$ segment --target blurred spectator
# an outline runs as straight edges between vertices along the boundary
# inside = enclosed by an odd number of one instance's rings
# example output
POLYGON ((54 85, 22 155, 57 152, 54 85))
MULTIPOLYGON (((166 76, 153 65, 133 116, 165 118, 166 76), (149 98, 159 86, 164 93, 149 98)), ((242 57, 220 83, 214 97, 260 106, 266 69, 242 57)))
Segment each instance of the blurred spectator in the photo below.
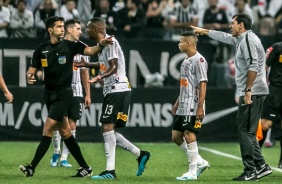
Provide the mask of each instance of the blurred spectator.
POLYGON ((180 2, 176 2, 174 6, 174 9, 171 14, 170 17, 169 25, 172 29, 172 34, 171 39, 175 41, 179 41, 180 35, 188 28, 192 25, 193 26, 197 26, 198 24, 198 14, 195 8, 193 8, 191 3, 190 0, 180 0, 180 2))
POLYGON ((197 10, 198 14, 198 25, 199 27, 203 27, 203 19, 206 9, 209 7, 208 0, 194 0, 192 6, 197 10))
POLYGON ((99 4, 98 7, 94 12, 93 18, 94 17, 100 17, 104 19, 105 19, 106 23, 106 32, 110 35, 115 35, 117 30, 116 26, 117 22, 117 13, 110 9, 110 4, 109 0, 99 0, 99 4))
MULTIPOLYGON (((204 28, 214 30, 227 32, 229 27, 229 24, 226 13, 225 11, 219 8, 218 4, 218 0, 208 0, 209 4, 209 8, 205 11, 203 22, 204 28)), ((213 61, 217 61, 219 63, 223 63, 223 61, 225 61, 229 58, 229 51, 228 51, 230 47, 215 40, 209 39, 210 41, 211 49, 213 49, 214 56, 213 61)))
POLYGON ((31 10, 26 9, 26 1, 24 0, 18 0, 17 3, 17 8, 12 12, 11 17, 10 23, 11 33, 10 37, 13 38, 28 38, 35 37, 33 26, 34 24, 34 18, 33 14, 31 10))
POLYGON ((9 25, 10 21, 10 13, 9 9, 3 6, 3 0, 0 0, 0 38, 4 38, 8 37, 7 33, 7 29, 9 25))
POLYGON ((227 11, 227 14, 229 22, 231 22, 233 15, 240 13, 244 13, 249 15, 254 22, 254 18, 253 11, 250 7, 248 3, 248 0, 236 0, 233 8, 229 8, 225 11, 227 11))
POLYGON ((259 18, 268 17, 276 18, 279 14, 281 11, 282 5, 282 1, 280 0, 258 0, 258 12, 259 18))
POLYGON ((118 30, 117 34, 122 38, 138 39, 142 38, 140 36, 141 31, 143 30, 146 23, 146 19, 145 14, 140 5, 140 0, 127 0, 127 7, 119 11, 118 12, 118 21, 117 26, 118 30))
POLYGON ((125 8, 126 8, 126 0, 117 0, 113 6, 112 9, 113 11, 117 12, 125 8))
POLYGON ((168 1, 169 0, 150 0, 146 12, 146 16, 147 20, 146 27, 144 33, 144 37, 147 39, 158 39, 162 40, 165 34, 166 29, 165 28, 167 27, 165 18, 162 13, 165 8, 166 8, 168 1))
MULTIPOLYGON (((260 36, 267 37, 275 37, 277 33, 278 21, 279 15, 282 11, 282 1, 280 0, 258 0, 258 1, 257 5, 253 7, 254 15, 254 24, 255 30, 260 36)), ((270 38, 266 38, 266 41, 269 41, 269 44, 265 44, 264 46, 266 47, 270 46, 270 42, 276 41, 270 38)))
POLYGON ((32 11, 34 14, 36 11, 40 6, 42 2, 41 0, 25 0, 26 2, 26 7, 27 9, 32 11))
POLYGON ((56 9, 53 8, 53 5, 52 0, 44 0, 43 4, 43 8, 42 9, 38 9, 35 14, 35 26, 37 30, 37 37, 47 37, 47 32, 45 26, 45 20, 50 17, 55 15, 56 9))
MULTIPOLYGON (((70 19, 78 19, 79 21, 80 16, 78 10, 76 8, 76 2, 73 0, 66 0, 65 4, 62 5, 60 9, 56 12, 56 15, 63 17, 65 20, 66 21, 70 19)), ((81 26, 83 27, 82 24, 81 26)))
POLYGON ((3 6, 9 9, 10 13, 14 10, 14 1, 8 0, 3 0, 3 6))
MULTIPOLYGON (((92 11, 91 0, 79 0, 77 3, 77 9, 79 13, 79 18, 80 22, 84 24, 85 26, 91 18, 92 17, 91 14, 92 11)), ((94 0, 97 1, 99 0, 94 0)), ((94 1, 93 2, 94 4, 94 1)))
POLYGON ((227 32, 229 27, 229 23, 227 17, 226 12, 218 7, 218 0, 208 0, 209 4, 209 8, 205 11, 204 16, 203 22, 204 28, 214 30, 222 31, 227 32))

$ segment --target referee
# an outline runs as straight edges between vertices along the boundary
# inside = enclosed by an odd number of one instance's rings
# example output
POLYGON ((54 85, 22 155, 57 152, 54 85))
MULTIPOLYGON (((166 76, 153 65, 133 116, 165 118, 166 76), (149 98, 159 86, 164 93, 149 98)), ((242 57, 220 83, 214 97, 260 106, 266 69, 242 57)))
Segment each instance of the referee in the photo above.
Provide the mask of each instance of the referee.
POLYGON ((35 169, 48 150, 54 130, 57 128, 70 152, 78 163, 80 167, 74 177, 81 177, 90 176, 92 173, 92 168, 87 164, 75 139, 72 135, 66 114, 70 106, 73 96, 72 88, 71 87, 73 71, 73 59, 76 54, 89 55, 94 55, 102 50, 101 44, 102 42, 105 46, 112 42, 110 39, 104 39, 100 41, 99 46, 89 47, 85 44, 79 41, 76 42, 62 39, 64 36, 64 18, 56 16, 52 16, 47 19, 45 23, 50 39, 40 44, 36 49, 33 54, 31 65, 27 72, 27 82, 32 85, 36 81, 34 75, 38 69, 43 68, 45 89, 44 95, 48 112, 48 116, 45 121, 41 140, 37 148, 34 156, 30 164, 25 165, 20 165, 19 168, 27 177, 32 177, 35 172, 35 169))
MULTIPOLYGON (((270 72, 268 77, 269 81, 269 94, 266 98, 264 102, 262 114, 261 118, 262 118, 261 122, 263 131, 266 132, 272 127, 273 122, 281 122, 282 112, 282 95, 281 97, 282 91, 282 42, 279 42, 274 44, 269 48, 267 49, 266 64, 267 68, 270 67, 270 72)), ((278 165, 279 168, 282 168, 282 149, 280 152, 280 159, 278 165)), ((280 150, 282 147, 282 137, 280 140, 280 150)))

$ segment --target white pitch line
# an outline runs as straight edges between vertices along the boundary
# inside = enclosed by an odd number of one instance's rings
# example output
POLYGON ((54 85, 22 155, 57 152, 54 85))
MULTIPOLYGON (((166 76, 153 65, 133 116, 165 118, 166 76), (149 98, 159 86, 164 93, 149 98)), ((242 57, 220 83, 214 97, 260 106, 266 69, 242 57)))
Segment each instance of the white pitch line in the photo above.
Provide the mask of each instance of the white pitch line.
MULTIPOLYGON (((214 154, 226 157, 237 160, 240 160, 241 162, 241 157, 237 157, 237 156, 226 153, 216 150, 204 147, 201 147, 200 145, 199 149, 202 150, 210 152, 214 154)), ((278 172, 281 172, 282 174, 282 169, 272 166, 270 166, 272 170, 274 170, 278 172)))

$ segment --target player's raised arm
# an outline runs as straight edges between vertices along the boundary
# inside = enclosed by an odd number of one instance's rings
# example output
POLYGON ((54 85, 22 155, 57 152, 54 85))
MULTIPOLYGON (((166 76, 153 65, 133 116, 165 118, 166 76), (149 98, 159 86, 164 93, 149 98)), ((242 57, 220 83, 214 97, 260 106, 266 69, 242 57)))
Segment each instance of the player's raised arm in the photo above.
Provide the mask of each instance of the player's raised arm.
POLYGON ((191 26, 191 28, 193 28, 195 33, 198 35, 208 35, 209 30, 207 29, 202 28, 194 26, 191 26))
POLYGON ((82 56, 81 61, 82 62, 75 62, 74 61, 73 66, 77 67, 81 67, 94 68, 99 69, 100 67, 99 62, 90 62, 92 63, 85 62, 85 61, 82 56))
POLYGON ((113 37, 107 37, 109 38, 105 38, 101 40, 97 46, 90 47, 86 47, 84 50, 84 55, 93 56, 93 55, 97 54, 105 48, 103 47, 105 47, 113 43, 112 38, 113 37))

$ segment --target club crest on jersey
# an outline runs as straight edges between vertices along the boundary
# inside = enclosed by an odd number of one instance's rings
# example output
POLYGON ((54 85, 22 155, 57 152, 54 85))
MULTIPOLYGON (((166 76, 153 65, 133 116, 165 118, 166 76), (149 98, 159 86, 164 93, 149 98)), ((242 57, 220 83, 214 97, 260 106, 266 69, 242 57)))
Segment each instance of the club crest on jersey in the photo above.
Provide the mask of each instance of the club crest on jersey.
POLYGON ((204 62, 204 59, 202 58, 200 58, 200 62, 204 62))
POLYGON ((66 62, 66 56, 58 56, 58 60, 59 64, 65 64, 66 62))

